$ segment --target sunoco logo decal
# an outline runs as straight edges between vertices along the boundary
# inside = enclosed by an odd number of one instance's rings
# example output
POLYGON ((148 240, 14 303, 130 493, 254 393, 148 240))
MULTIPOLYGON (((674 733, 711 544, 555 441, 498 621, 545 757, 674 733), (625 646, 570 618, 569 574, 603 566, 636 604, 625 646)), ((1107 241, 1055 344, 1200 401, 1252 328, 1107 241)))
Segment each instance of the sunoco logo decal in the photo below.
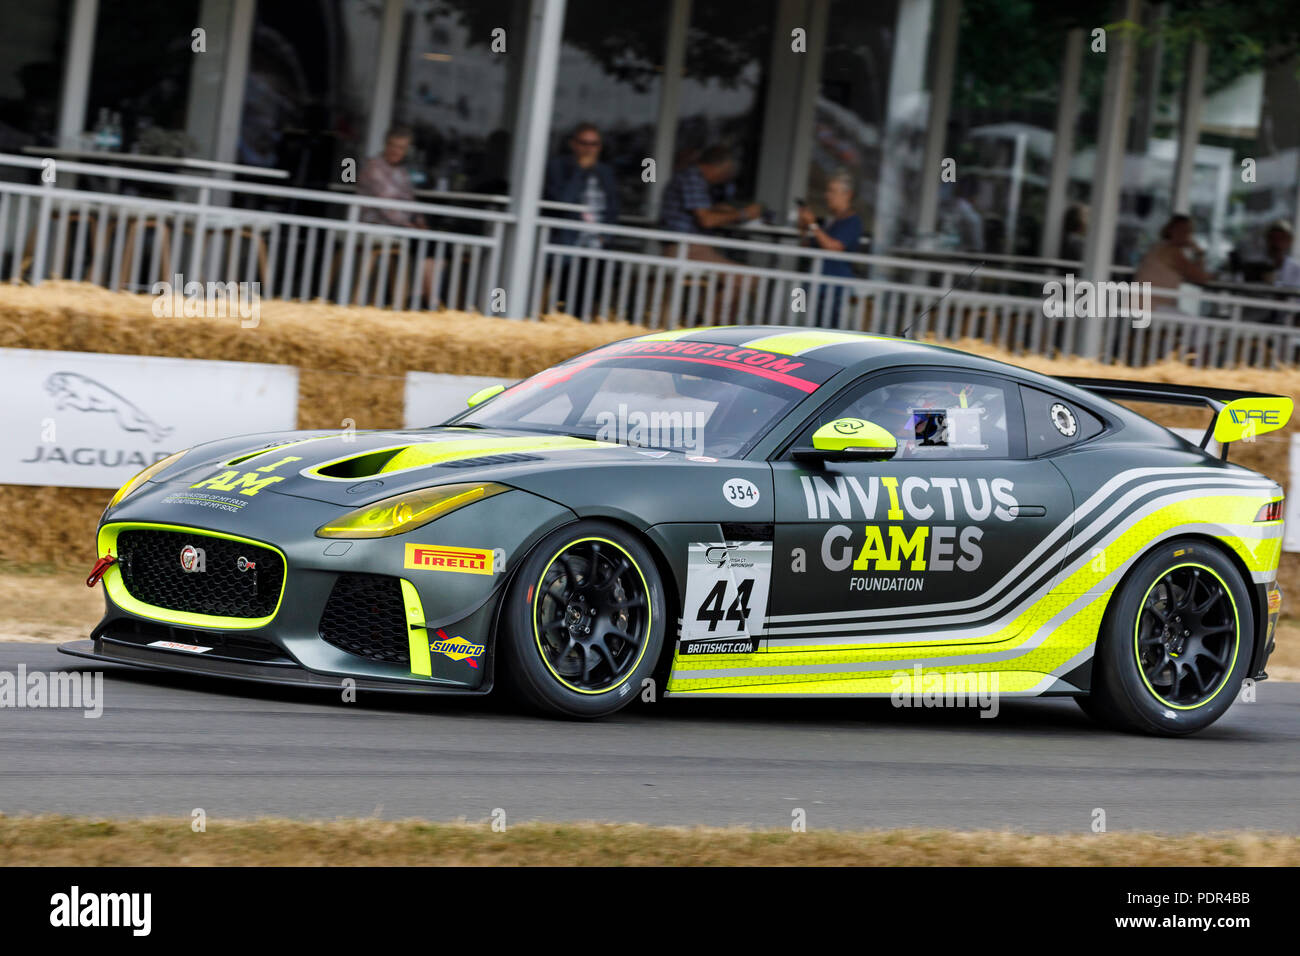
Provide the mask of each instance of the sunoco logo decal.
POLYGON ((449 638, 444 630, 438 628, 437 632, 439 639, 430 643, 430 651, 442 654, 454 660, 466 660, 474 669, 479 666, 475 659, 482 656, 485 651, 485 645, 475 644, 461 637, 449 638))
POLYGON ((415 544, 408 543, 405 547, 405 569, 432 570, 489 575, 494 573, 494 552, 489 549, 481 549, 415 544))

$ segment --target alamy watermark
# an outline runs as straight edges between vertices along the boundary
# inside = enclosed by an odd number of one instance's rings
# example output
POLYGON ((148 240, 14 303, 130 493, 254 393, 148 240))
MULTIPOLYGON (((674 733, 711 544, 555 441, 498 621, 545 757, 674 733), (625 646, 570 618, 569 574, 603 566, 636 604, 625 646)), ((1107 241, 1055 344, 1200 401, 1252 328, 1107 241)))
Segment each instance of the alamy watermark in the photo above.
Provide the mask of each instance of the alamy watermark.
POLYGON ((132 935, 139 937, 151 935, 152 894, 148 892, 85 892, 77 885, 72 885, 68 891, 53 894, 50 899, 51 910, 49 920, 51 926, 57 928, 122 928, 131 930, 132 935))
POLYGON ((1150 325, 1152 309, 1152 287, 1150 282, 1125 282, 1078 280, 1072 273, 1066 275, 1064 282, 1053 280, 1043 285, 1043 313, 1049 318, 1121 318, 1132 319, 1133 328, 1145 328, 1150 325))
POLYGON ((25 664, 19 664, 16 672, 0 671, 0 709, 81 709, 85 718, 99 718, 103 712, 103 672, 63 671, 48 673, 38 671, 28 672, 25 664))
POLYGON ((999 676, 997 672, 953 672, 924 674, 921 664, 915 664, 912 671, 895 671, 891 677, 891 701, 895 707, 947 708, 974 708, 980 710, 980 718, 995 718, 999 711, 999 676))
POLYGON ((216 318, 239 317, 243 328, 256 328, 260 322, 261 282, 214 282, 185 281, 180 273, 174 275, 172 281, 158 281, 150 288, 153 295, 152 312, 156 318, 198 317, 216 318))
POLYGON ((615 411, 605 410, 596 414, 597 431, 595 439, 633 446, 685 452, 696 455, 703 454, 703 432, 707 414, 699 411, 651 411, 629 410, 628 404, 620 403, 615 411))

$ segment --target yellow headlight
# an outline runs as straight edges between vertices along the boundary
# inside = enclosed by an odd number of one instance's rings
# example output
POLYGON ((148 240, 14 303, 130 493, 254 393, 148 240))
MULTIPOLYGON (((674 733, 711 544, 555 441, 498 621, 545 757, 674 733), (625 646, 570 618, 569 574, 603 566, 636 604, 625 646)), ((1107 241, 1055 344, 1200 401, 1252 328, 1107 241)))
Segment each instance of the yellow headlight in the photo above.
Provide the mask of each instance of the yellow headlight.
POLYGON ((352 511, 317 529, 316 536, 338 538, 371 538, 391 536, 419 527, 462 507, 509 490, 507 486, 494 483, 459 483, 434 487, 384 499, 362 508, 352 511))
POLYGON ((106 510, 111 509, 139 488, 151 478, 181 458, 186 452, 182 451, 171 455, 145 468, 121 486, 111 499, 106 510))

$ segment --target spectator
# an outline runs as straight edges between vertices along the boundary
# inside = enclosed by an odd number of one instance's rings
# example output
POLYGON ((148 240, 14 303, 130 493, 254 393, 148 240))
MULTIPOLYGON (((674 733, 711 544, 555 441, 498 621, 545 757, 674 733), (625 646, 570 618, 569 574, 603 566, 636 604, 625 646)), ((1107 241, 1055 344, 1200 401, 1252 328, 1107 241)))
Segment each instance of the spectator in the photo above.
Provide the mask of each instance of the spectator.
MULTIPOLYGON (((729 148, 723 145, 713 145, 704 150, 695 162, 685 167, 672 178, 662 196, 660 223, 662 229, 697 235, 703 235, 733 224, 757 218, 762 214, 762 205, 755 202, 738 209, 728 204, 714 204, 710 196, 710 187, 730 182, 736 175, 736 163, 729 148)), ((734 262, 714 247, 691 243, 686 254, 693 260, 729 263, 734 262)), ((664 253, 672 256, 676 250, 671 248, 664 253)))
MULTIPOLYGON (((409 127, 398 125, 390 128, 386 134, 382 153, 366 161, 358 177, 357 195, 392 200, 415 201, 413 182, 405 162, 412 140, 412 132, 409 127)), ((360 217, 362 222, 406 228, 425 228, 427 224, 423 215, 408 210, 374 207, 365 207, 360 217)), ((421 272, 421 281, 425 303, 431 307, 436 305, 433 293, 435 279, 440 269, 434 257, 426 257, 421 272)), ((371 268, 368 274, 377 275, 377 269, 371 268)), ((396 268, 389 270, 395 280, 396 268)), ((381 250, 376 249, 373 255, 378 256, 381 250)))
POLYGON ((497 129, 488 135, 479 168, 479 176, 470 184, 470 190, 477 193, 492 195, 508 195, 510 191, 508 175, 508 167, 511 149, 511 135, 506 129, 497 129))
MULTIPOLYGON (((386 134, 382 153, 366 161, 359 174, 357 191, 358 195, 391 200, 414 201, 415 197, 411 176, 404 163, 413 138, 409 126, 393 126, 386 134)), ((369 207, 363 210, 361 222, 407 227, 425 227, 423 216, 406 210, 369 207)))
MULTIPOLYGON (((580 123, 566 141, 567 151, 556 155, 547 164, 543 196, 547 200, 585 206, 584 212, 568 212, 555 214, 592 223, 617 223, 619 211, 619 196, 613 168, 600 160, 603 144, 599 130, 593 123, 580 123)), ((554 303, 565 313, 584 316, 584 306, 594 295, 604 271, 604 261, 586 256, 564 256, 559 269, 552 273, 554 303)), ((555 243, 589 249, 602 249, 608 239, 604 234, 585 230, 556 230, 553 235, 555 243)))
POLYGON ((1271 224, 1266 235, 1267 256, 1272 267, 1272 280, 1274 285, 1300 288, 1300 262, 1290 255, 1293 243, 1293 234, 1291 225, 1285 220, 1278 220, 1271 224))
MULTIPOLYGON (((619 198, 614 172, 609 165, 601 161, 602 139, 598 129, 593 123, 582 123, 575 128, 567 141, 568 151, 552 158, 547 165, 543 198, 550 201, 584 205, 588 211, 579 214, 565 213, 567 218, 580 218, 587 222, 617 223, 619 213, 619 198)), ((602 247, 605 238, 599 233, 574 230, 561 230, 556 233, 554 242, 588 247, 602 247)))
POLYGON ((985 247, 984 222, 981 214, 974 204, 973 199, 977 191, 975 181, 967 177, 960 180, 956 189, 956 197, 953 208, 959 250, 969 252, 982 252, 985 247))
MULTIPOLYGON (((1139 264, 1134 279, 1140 283, 1149 282, 1155 288, 1177 291, 1184 281, 1203 285, 1213 278, 1204 265, 1204 252, 1193 239, 1193 222, 1187 214, 1176 214, 1161 229, 1160 238, 1148 251, 1139 264)), ((1177 295, 1157 295, 1152 298, 1152 307, 1156 309, 1177 309, 1177 295)))
MULTIPOLYGON (((852 178, 845 170, 832 175, 826 186, 824 197, 828 215, 825 226, 818 222, 810 207, 801 204, 798 213, 798 225, 803 244, 825 250, 856 252, 863 232, 862 219, 853 211, 854 183, 852 178)), ((823 288, 814 307, 815 323, 821 326, 827 317, 831 328, 838 328, 838 316, 845 286, 835 285, 833 289, 823 288), (829 297, 829 315, 825 316, 824 306, 829 297)), ((828 258, 821 261, 821 274, 841 278, 851 278, 854 274, 849 260, 828 258)))
POLYGON ((1088 221, 1088 208, 1081 203, 1075 202, 1068 207, 1064 216, 1063 235, 1059 252, 1060 258, 1073 262, 1082 262, 1085 252, 1085 244, 1088 221))

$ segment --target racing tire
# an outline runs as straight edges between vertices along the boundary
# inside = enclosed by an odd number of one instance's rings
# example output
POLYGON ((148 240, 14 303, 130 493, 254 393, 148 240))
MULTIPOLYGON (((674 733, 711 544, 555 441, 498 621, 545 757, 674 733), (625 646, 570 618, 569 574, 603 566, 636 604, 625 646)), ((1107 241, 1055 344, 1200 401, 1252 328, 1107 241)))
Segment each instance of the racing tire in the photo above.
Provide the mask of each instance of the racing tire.
POLYGON ((1248 673, 1255 639, 1254 617, 1248 588, 1237 568, 1220 550, 1203 542, 1187 539, 1168 542, 1152 550, 1134 566, 1108 607, 1099 637, 1090 697, 1076 698, 1083 711, 1100 723, 1122 730, 1160 736, 1183 736, 1201 731, 1222 716, 1231 705, 1248 673))
POLYGON ((584 520, 556 530, 541 541, 522 562, 507 592, 502 616, 501 653, 506 684, 530 706, 550 714, 573 718, 601 718, 617 712, 636 698, 658 664, 666 627, 666 602, 662 583, 652 553, 632 534, 611 522, 584 520))

